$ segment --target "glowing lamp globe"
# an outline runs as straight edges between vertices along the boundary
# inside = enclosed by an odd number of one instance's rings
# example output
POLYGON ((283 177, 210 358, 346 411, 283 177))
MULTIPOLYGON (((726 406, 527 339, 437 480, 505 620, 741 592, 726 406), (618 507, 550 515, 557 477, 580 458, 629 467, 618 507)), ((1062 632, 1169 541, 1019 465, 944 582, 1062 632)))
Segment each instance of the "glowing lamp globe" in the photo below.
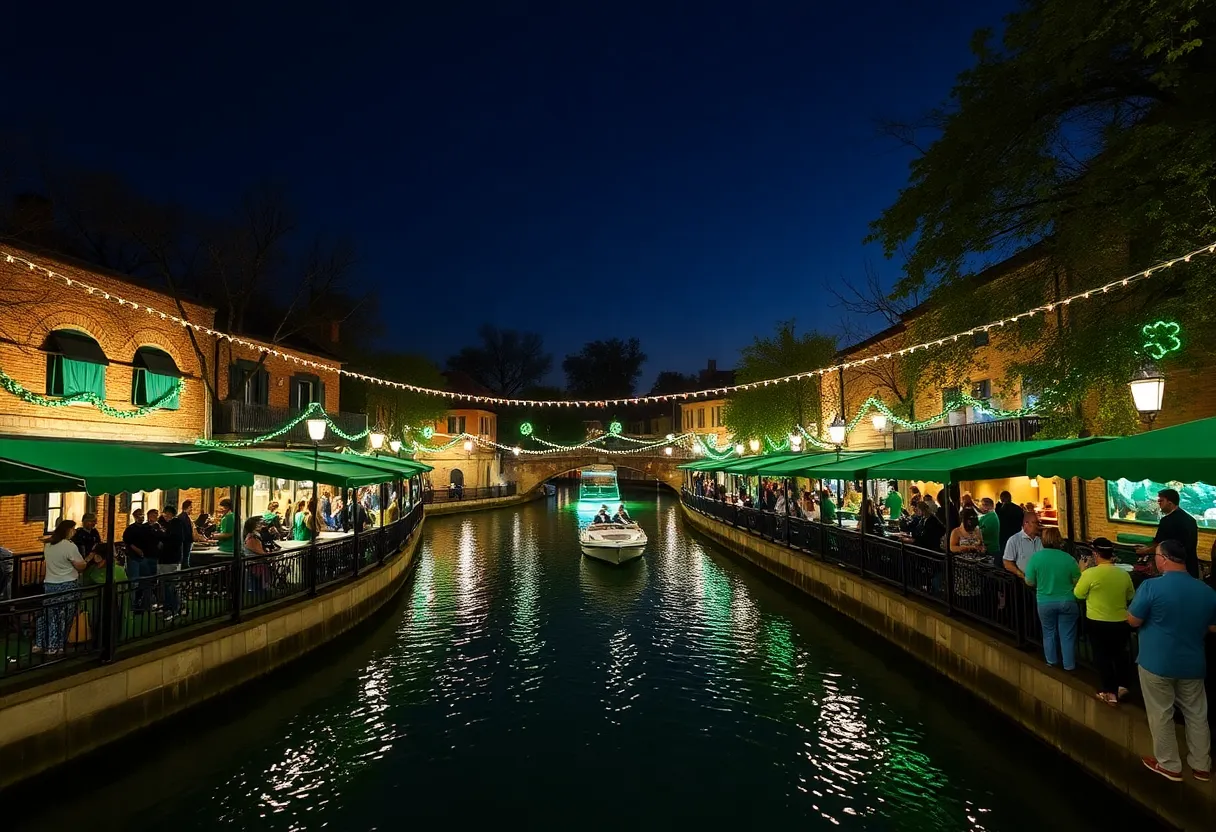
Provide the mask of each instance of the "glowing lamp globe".
POLYGON ((751 451, 755 453, 759 451, 761 445, 760 440, 754 438, 749 440, 748 445, 751 451))
POLYGON ((315 442, 319 442, 323 440, 326 433, 327 423, 325 419, 307 419, 306 424, 310 439, 315 442))
POLYGON ((464 440, 463 447, 466 452, 471 452, 473 449, 473 442, 470 440, 464 440))
POLYGON ((669 442, 674 441, 675 437, 674 434, 670 433, 666 435, 666 440, 669 442))
POLYGON ((741 456, 744 454, 745 448, 742 443, 737 443, 734 447, 736 454, 741 456))
POLYGON ((369 441, 370 445, 373 450, 380 450, 384 444, 385 438, 385 434, 378 432, 373 432, 369 434, 369 441))
POLYGON ((512 448, 512 452, 515 456, 519 456, 521 452, 521 448, 517 446, 516 446, 512 448))
POLYGON ((886 430, 888 419, 885 413, 875 413, 872 417, 872 423, 875 430, 880 433, 886 430))
POLYGON ((671 456, 673 453, 673 448, 670 446, 666 446, 664 449, 664 454, 667 456, 671 456))
POLYGON ((397 454, 399 453, 402 447, 402 442, 396 439, 394 439, 389 441, 389 446, 392 453, 397 454))
POLYGON ((846 424, 840 416, 838 416, 829 426, 828 430, 830 443, 838 446, 843 444, 845 440, 846 430, 846 424))
POLYGON ((1153 418, 1161 409, 1164 395, 1165 379, 1164 375, 1154 363, 1148 363, 1137 370, 1129 381, 1129 385, 1136 410, 1144 417, 1153 418))

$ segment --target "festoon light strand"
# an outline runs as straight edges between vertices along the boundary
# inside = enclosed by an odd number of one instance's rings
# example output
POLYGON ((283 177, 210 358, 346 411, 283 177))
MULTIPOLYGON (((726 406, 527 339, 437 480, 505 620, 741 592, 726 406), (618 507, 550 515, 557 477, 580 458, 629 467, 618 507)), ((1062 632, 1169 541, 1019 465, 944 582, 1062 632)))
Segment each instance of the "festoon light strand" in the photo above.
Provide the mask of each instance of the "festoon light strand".
POLYGON ((1044 313, 1124 287, 1196 257, 1216 253, 1216 241, 1187 253, 1097 287, 947 336, 894 350, 785 376, 682 393, 593 400, 531 400, 457 393, 367 375, 309 359, 184 319, 176 315, 122 297, 40 265, 0 245, 0 253, 8 264, 18 264, 67 286, 152 316, 243 346, 298 365, 335 373, 377 385, 460 401, 509 406, 602 408, 720 396, 770 385, 787 383, 865 365, 935 347, 1044 313))

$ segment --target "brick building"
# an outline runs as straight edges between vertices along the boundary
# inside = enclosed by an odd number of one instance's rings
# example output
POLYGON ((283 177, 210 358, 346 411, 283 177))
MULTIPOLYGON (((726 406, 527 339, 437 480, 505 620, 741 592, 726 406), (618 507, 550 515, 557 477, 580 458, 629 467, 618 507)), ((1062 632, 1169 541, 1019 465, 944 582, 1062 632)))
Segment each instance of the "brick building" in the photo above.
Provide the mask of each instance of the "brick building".
MULTIPOLYGON (((0 436, 67 438, 129 443, 186 444, 220 433, 246 435, 262 425, 280 426, 306 400, 323 402, 327 411, 339 418, 337 371, 299 365, 272 355, 258 368, 259 351, 195 331, 193 343, 187 328, 147 309, 178 313, 205 328, 214 326, 215 309, 183 299, 181 306, 166 292, 61 256, 28 251, 7 243, 0 247, 0 368, 11 380, 0 394, 0 436), (181 394, 166 400, 162 407, 135 418, 119 418, 85 401, 59 406, 63 396, 90 391, 117 411, 131 411, 159 399, 180 378, 181 394), (29 268, 23 259, 95 288, 94 296, 29 268), (244 426, 217 418, 238 403, 258 417, 244 426), (256 369, 244 395, 229 396, 236 368, 256 369), (24 399, 15 385, 44 400, 41 404, 24 399)), ((60 518, 75 519, 104 505, 80 493, 0 497, 0 544, 16 552, 38 551, 46 531, 60 518)), ((193 498, 197 512, 212 496, 183 491, 122 495, 116 529, 120 534, 134 506, 149 508, 193 498)), ((331 367, 337 363, 330 355, 275 345, 277 351, 331 367)))

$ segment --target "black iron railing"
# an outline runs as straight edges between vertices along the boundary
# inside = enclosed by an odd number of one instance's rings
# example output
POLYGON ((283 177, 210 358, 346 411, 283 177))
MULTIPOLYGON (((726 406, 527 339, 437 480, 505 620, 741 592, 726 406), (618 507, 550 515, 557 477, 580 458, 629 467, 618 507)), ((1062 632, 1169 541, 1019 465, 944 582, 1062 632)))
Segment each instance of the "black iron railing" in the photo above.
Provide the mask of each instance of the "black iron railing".
POLYGON ((441 489, 424 489, 423 496, 423 503, 429 504, 478 499, 493 498, 515 496, 517 492, 517 484, 513 482, 503 485, 473 488, 449 487, 441 489))
POLYGON ((115 650, 152 639, 171 640, 184 631, 196 633, 199 625, 216 625, 237 620, 244 613, 307 596, 322 588, 353 579, 364 570, 376 568, 408 542, 422 520, 424 508, 419 502, 403 518, 385 526, 335 540, 319 542, 315 546, 244 558, 229 558, 175 572, 115 582, 111 620, 103 613, 105 586, 91 585, 64 592, 0 600, 0 681, 17 674, 69 662, 84 664, 113 655, 115 650))
MULTIPOLYGON (((1007 570, 996 567, 989 556, 977 557, 949 554, 914 546, 899 539, 862 534, 858 531, 717 501, 682 490, 682 501, 690 508, 702 514, 859 574, 864 579, 885 585, 908 595, 917 597, 953 616, 967 618, 1014 641, 1018 646, 1042 646, 1042 633, 1034 590, 1007 570)), ((1080 664, 1091 665, 1091 654, 1086 632, 1086 620, 1083 612, 1078 623, 1077 657, 1080 664)))
MULTIPOLYGON (((232 400, 213 401, 213 434, 217 436, 230 435, 240 436, 251 435, 260 436, 277 430, 291 420, 299 417, 302 411, 298 409, 246 403, 232 400)), ((367 414, 340 412, 328 415, 343 432, 350 434, 360 433, 367 429, 367 414)), ((311 444, 306 424, 302 422, 277 439, 284 442, 297 442, 311 444)))
POLYGON ((1040 429, 1041 421, 1039 417, 1030 416, 959 425, 949 425, 912 431, 898 431, 893 434, 893 446, 895 450, 929 449, 953 449, 996 442, 1023 441, 1032 438, 1040 429))

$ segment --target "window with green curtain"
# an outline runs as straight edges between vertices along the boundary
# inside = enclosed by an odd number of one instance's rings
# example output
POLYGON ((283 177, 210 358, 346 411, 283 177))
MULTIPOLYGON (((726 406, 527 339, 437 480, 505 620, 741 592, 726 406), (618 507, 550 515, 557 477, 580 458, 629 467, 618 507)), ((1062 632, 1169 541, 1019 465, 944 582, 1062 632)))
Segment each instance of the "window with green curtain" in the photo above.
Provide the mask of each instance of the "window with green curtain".
MULTIPOLYGON (((136 368, 133 389, 133 403, 139 406, 146 406, 160 398, 178 385, 179 379, 173 376, 159 374, 143 368, 136 368)), ((180 408, 179 394, 175 394, 160 404, 161 409, 175 410, 180 408)))
POLYGON ((50 355, 48 359, 48 394, 65 397, 85 392, 91 392, 103 399, 105 398, 105 365, 78 360, 59 355, 50 355))

